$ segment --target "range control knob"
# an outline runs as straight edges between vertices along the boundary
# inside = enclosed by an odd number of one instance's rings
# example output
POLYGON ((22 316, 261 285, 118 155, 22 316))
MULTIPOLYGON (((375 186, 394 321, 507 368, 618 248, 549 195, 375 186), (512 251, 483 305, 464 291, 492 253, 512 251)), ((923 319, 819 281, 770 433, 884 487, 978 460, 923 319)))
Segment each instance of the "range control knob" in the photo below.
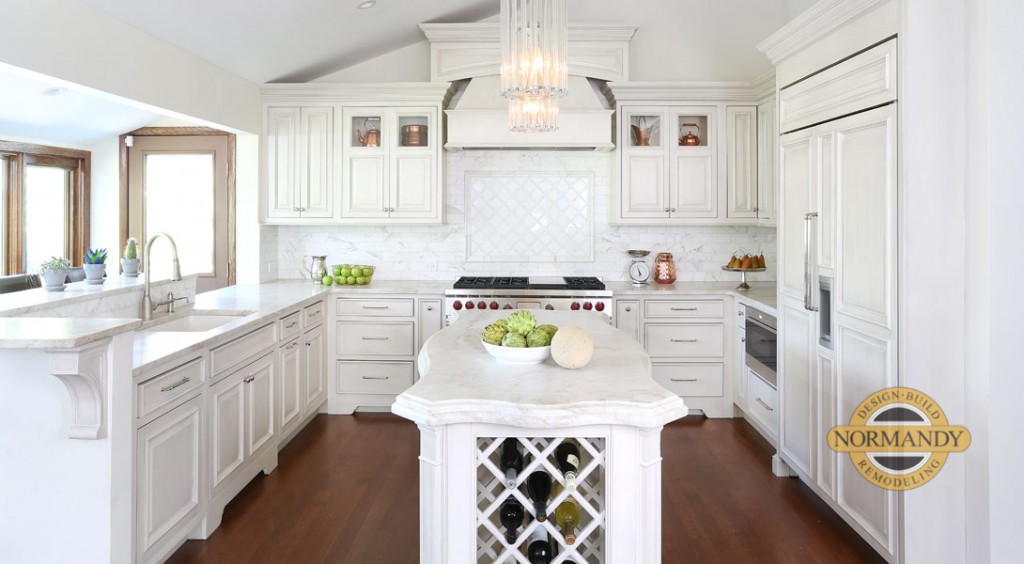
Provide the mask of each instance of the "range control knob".
POLYGON ((579 310, 580 308, 580 303, 573 301, 570 307, 571 310, 579 310))
POLYGON ((466 309, 473 309, 475 308, 475 304, 471 301, 467 301, 465 305, 466 309))
POLYGON ((588 311, 593 309, 593 305, 592 303, 588 301, 583 304, 583 309, 588 311))
POLYGON ((453 309, 457 311, 462 309, 463 305, 461 301, 457 300, 453 302, 453 309))
POLYGON ((492 301, 489 305, 490 309, 495 310, 499 309, 499 305, 496 301, 492 301))
POLYGON ((553 310, 555 309, 553 305, 552 304, 548 304, 545 306, 545 310, 553 310))
POLYGON ((482 300, 477 303, 477 307, 480 309, 485 309, 487 308, 487 304, 483 301, 482 300))
POLYGON ((600 312, 604 310, 605 306, 604 302, 597 302, 595 305, 595 309, 600 312))
POLYGON ((510 310, 514 308, 509 304, 505 304, 502 309, 506 310, 510 310))

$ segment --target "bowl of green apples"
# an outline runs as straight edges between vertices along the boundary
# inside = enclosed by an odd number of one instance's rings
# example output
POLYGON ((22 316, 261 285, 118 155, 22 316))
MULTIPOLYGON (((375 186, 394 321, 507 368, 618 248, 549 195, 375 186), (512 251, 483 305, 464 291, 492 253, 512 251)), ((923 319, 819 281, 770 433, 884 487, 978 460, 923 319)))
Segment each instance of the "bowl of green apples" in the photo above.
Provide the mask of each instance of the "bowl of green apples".
POLYGON ((332 266, 332 273, 335 284, 342 285, 366 285, 371 282, 375 267, 368 265, 341 264, 332 266))

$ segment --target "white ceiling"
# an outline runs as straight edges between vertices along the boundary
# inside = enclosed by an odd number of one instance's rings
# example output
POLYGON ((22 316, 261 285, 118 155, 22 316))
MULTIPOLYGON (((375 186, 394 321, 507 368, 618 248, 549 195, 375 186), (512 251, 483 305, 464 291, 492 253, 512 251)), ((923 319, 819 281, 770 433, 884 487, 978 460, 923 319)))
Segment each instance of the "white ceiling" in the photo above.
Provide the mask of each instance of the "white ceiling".
POLYGON ((417 24, 424 22, 471 22, 498 13, 498 0, 378 0, 377 5, 367 10, 357 10, 358 0, 177 0, 170 2, 127 0, 80 0, 97 9, 256 83, 277 82, 304 82, 423 39, 417 24))

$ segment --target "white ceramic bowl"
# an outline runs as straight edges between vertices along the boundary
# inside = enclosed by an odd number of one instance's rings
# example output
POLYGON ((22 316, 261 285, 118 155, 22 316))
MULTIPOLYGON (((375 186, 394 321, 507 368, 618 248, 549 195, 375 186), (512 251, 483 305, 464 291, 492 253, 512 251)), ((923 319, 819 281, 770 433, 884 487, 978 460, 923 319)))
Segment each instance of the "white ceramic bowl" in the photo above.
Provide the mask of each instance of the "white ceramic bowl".
POLYGON ((544 362, 550 355, 551 346, 528 348, 521 348, 507 347, 492 345, 481 340, 484 347, 490 355, 499 360, 510 363, 529 364, 535 364, 544 362))

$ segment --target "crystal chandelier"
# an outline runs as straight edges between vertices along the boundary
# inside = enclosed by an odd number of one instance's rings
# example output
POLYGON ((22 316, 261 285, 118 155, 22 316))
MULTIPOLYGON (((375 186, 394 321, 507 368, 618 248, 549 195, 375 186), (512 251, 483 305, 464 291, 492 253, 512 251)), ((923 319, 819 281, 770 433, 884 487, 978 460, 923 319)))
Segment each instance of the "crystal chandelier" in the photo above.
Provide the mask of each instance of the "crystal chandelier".
POLYGON ((565 0, 501 0, 501 31, 502 53, 501 72, 502 94, 509 99, 509 122, 511 130, 539 132, 557 130, 558 99, 568 92, 568 35, 565 0))

